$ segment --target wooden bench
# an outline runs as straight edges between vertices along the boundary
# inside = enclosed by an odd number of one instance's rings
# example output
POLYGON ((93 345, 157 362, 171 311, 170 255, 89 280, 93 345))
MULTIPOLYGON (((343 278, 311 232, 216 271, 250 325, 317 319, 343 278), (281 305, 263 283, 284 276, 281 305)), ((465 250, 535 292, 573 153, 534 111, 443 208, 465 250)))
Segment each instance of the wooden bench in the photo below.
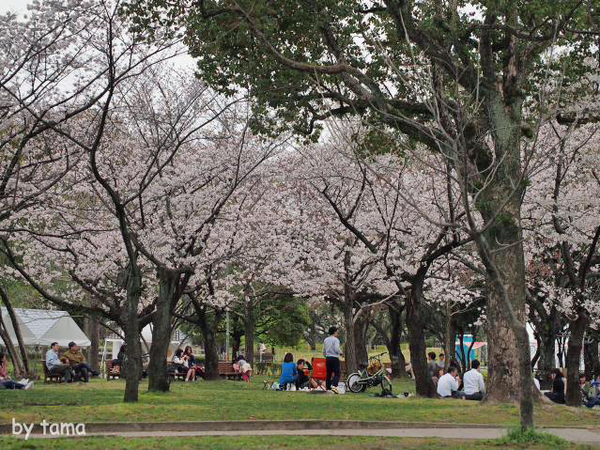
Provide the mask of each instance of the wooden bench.
POLYGON ((242 376, 240 373, 235 371, 233 367, 233 363, 229 361, 218 361, 218 370, 219 376, 228 379, 232 379, 241 380, 242 376))
POLYGON ((187 374, 187 373, 178 372, 176 364, 171 361, 170 361, 168 362, 167 363, 167 373, 169 378, 173 381, 178 380, 185 381, 187 374))
POLYGON ((63 376, 60 374, 54 373, 50 373, 46 365, 46 361, 42 359, 42 363, 44 371, 44 383, 52 382, 61 383, 63 382, 63 376))

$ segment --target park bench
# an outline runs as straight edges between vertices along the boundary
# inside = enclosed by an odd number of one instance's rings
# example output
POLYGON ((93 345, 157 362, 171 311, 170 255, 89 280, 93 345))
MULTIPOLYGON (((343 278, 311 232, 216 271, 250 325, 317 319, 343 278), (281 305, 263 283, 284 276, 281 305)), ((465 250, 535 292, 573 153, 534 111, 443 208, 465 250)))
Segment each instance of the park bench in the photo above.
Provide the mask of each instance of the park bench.
POLYGON ((54 373, 50 373, 46 365, 46 361, 42 359, 42 364, 44 371, 44 383, 45 383, 51 382, 62 383, 63 379, 62 375, 54 373))
POLYGON ((172 362, 170 361, 168 362, 167 363, 167 372, 168 376, 172 382, 173 381, 178 380, 185 381, 186 375, 188 374, 177 371, 177 366, 172 362))
POLYGON ((241 380, 242 377, 240 373, 235 371, 233 367, 233 363, 229 361, 218 361, 218 368, 219 376, 228 379, 232 379, 241 380))

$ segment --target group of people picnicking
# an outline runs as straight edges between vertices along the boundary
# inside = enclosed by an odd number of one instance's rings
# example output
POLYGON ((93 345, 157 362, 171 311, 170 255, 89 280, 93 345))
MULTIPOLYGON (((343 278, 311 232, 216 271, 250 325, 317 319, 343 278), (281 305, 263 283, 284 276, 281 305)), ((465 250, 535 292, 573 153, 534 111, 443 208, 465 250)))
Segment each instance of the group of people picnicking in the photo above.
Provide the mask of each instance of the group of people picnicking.
POLYGON ((326 378, 325 382, 311 377, 309 372, 313 370, 312 364, 302 358, 295 362, 292 353, 286 353, 282 367, 282 372, 279 381, 279 390, 317 390, 330 391, 334 393, 339 394, 338 388, 341 371, 340 355, 341 351, 339 337, 339 333, 337 327, 331 327, 329 330, 329 335, 324 341, 324 348, 323 353, 326 360, 326 378))
POLYGON ((57 342, 53 342, 46 354, 45 363, 49 373, 59 375, 68 383, 75 381, 89 382, 91 376, 100 376, 99 372, 91 368, 84 355, 81 351, 81 347, 74 342, 68 343, 68 350, 60 355, 60 347, 57 342))
MULTIPOLYGON (((443 398, 462 398, 468 400, 482 400, 485 393, 485 384, 483 376, 480 372, 480 362, 476 360, 471 361, 471 369, 464 374, 461 381, 457 364, 452 360, 444 374, 444 354, 439 355, 441 360, 437 361, 435 352, 428 352, 428 373, 436 386, 438 395, 443 398)), ((582 404, 589 408, 600 405, 600 374, 589 383, 585 374, 579 374, 579 382, 582 404)), ((561 370, 557 368, 551 372, 552 390, 543 394, 549 399, 556 404, 565 404, 565 389, 564 376, 561 370)), ((537 389, 541 390, 539 381, 534 377, 533 382, 537 389)))
POLYGON ((438 395, 443 398, 463 398, 469 400, 482 400, 485 393, 485 384, 483 376, 480 371, 481 367, 480 362, 476 359, 471 362, 471 369, 464 374, 461 380, 457 363, 451 359, 447 369, 445 369, 445 354, 439 354, 440 358, 437 362, 435 352, 428 352, 428 375, 432 380, 436 387, 438 395))
MULTIPOLYGON (((309 376, 314 367, 307 361, 301 358, 295 363, 292 353, 287 353, 284 358, 279 384, 279 390, 321 390, 339 393, 338 388, 341 373, 339 333, 337 327, 330 327, 328 336, 324 341, 324 354, 326 361, 326 382, 309 376)), ((480 362, 476 359, 471 362, 471 368, 460 377, 458 365, 453 359, 445 369, 445 355, 441 353, 438 360, 435 352, 428 352, 427 374, 435 384, 438 395, 443 398, 460 398, 470 400, 482 400, 486 392, 480 362)), ((98 376, 99 372, 92 370, 80 348, 75 342, 68 343, 68 350, 60 354, 60 347, 57 342, 53 342, 46 354, 45 363, 49 373, 62 376, 67 383, 75 381, 89 382, 91 376, 98 376)), ((172 361, 177 372, 186 375, 185 381, 194 381, 204 369, 197 361, 191 346, 187 346, 182 351, 181 347, 175 351, 172 361)), ((600 374, 589 383, 585 374, 580 374, 579 381, 582 403, 589 408, 600 405, 600 374)), ((0 351, 0 389, 31 389, 35 383, 27 379, 15 381, 8 376, 7 361, 6 355, 0 351)), ((554 369, 551 374, 552 380, 552 390, 544 393, 553 403, 565 404, 565 388, 564 377, 560 369, 554 369)), ((239 355, 233 363, 234 370, 240 374, 243 380, 249 382, 252 375, 252 368, 243 355, 239 355)), ((121 367, 126 359, 126 346, 123 344, 116 359, 112 361, 113 367, 121 367)), ((534 379, 536 387, 540 389, 539 381, 534 379)))
MULTIPOLYGON (((579 385, 582 404, 589 408, 591 408, 600 405, 600 375, 598 375, 589 382, 585 374, 579 374, 579 385)), ((551 372, 552 384, 552 390, 543 394, 554 403, 565 404, 565 387, 564 376, 561 370, 557 368, 551 372)))

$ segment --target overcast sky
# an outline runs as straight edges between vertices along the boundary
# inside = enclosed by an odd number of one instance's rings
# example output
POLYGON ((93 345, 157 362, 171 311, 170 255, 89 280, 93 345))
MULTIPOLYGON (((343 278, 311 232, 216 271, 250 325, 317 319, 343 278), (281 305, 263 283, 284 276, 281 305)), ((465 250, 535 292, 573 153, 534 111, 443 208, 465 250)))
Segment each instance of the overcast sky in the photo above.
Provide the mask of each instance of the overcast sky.
POLYGON ((26 5, 31 2, 28 0, 0 0, 0 13, 10 12, 21 13, 26 12, 26 5))

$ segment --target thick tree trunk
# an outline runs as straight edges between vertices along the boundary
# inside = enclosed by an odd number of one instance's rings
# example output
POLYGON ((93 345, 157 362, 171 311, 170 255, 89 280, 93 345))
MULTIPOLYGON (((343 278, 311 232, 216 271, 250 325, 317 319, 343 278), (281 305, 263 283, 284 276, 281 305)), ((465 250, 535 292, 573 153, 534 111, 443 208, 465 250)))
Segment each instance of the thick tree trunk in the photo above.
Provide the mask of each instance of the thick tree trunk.
POLYGON ((198 324, 202 332, 205 355, 205 380, 218 380, 219 378, 218 366, 219 356, 219 351, 216 338, 218 325, 222 318, 222 313, 218 311, 214 311, 214 318, 211 318, 209 313, 206 307, 197 311, 198 317, 198 324))
POLYGON ((412 282, 411 289, 410 299, 407 303, 406 316, 411 365, 415 378, 417 396, 435 397, 436 393, 433 381, 428 374, 426 356, 425 331, 425 326, 421 304, 422 294, 423 277, 419 277, 412 282))
POLYGON ((356 336, 355 332, 353 310, 352 305, 352 301, 349 300, 345 302, 343 311, 344 319, 345 335, 346 341, 344 346, 345 350, 346 371, 349 374, 357 371, 359 367, 356 350, 356 344, 355 340, 356 336))
MULTIPOLYGON (((486 222, 493 221, 492 225, 485 232, 491 259, 500 275, 502 283, 517 319, 522 323, 526 323, 525 310, 526 287, 525 282, 525 269, 520 214, 520 198, 508 188, 490 186, 482 201, 490 208, 482 213, 486 222), (514 200, 505 202, 510 194, 514 200), (503 205, 502 211, 498 214, 503 205)), ((531 375, 530 350, 528 339, 523 349, 520 349, 503 298, 503 293, 494 282, 490 282, 487 309, 488 325, 487 329, 489 356, 489 382, 488 399, 500 401, 516 401, 521 397, 520 359, 519 354, 521 350, 527 352, 527 372, 531 375)))
POLYGON ((362 364, 367 364, 369 356, 368 355, 366 337, 369 321, 370 311, 363 311, 359 316, 355 318, 354 327, 355 345, 356 359, 359 366, 362 364))
MULTIPOLYGON (((139 397, 139 384, 142 372, 141 348, 140 339, 140 330, 138 316, 138 309, 141 292, 142 283, 141 274, 137 268, 128 270, 126 307, 126 316, 124 325, 125 339, 127 346, 126 352, 127 362, 125 369, 126 373, 126 384, 124 394, 124 402, 137 402, 139 397)), ((130 261, 130 266, 135 266, 137 261, 130 261)))
POLYGON ((580 359, 583 346, 583 339, 587 323, 587 318, 582 311, 578 311, 579 315, 577 320, 571 322, 569 327, 570 333, 566 361, 567 368, 566 393, 565 399, 568 406, 581 406, 581 397, 579 383, 579 375, 580 359))
POLYGON ((254 305, 253 301, 249 298, 245 298, 244 304, 245 308, 244 322, 245 336, 245 357, 247 362, 252 366, 254 365, 254 349, 255 327, 256 320, 255 317, 254 305))
MULTIPOLYGON (((525 303, 526 299, 525 264, 521 218, 521 201, 524 187, 521 176, 521 116, 522 99, 518 96, 511 99, 503 98, 493 89, 486 92, 486 110, 493 134, 495 156, 500 159, 494 177, 480 193, 480 197, 476 205, 487 227, 483 234, 484 239, 478 238, 478 250, 488 272, 489 292, 487 306, 489 357, 489 386, 488 399, 503 401, 520 401, 521 429, 534 427, 532 378, 529 339, 526 327, 525 303)), ((479 167, 485 171, 490 170, 483 157, 479 167)))
POLYGON ((148 392, 165 392, 169 391, 170 385, 167 373, 167 354, 169 345, 171 338, 171 325, 173 300, 177 296, 180 276, 178 272, 168 270, 160 267, 158 271, 159 291, 156 303, 156 309, 153 318, 152 341, 150 349, 150 360, 148 370, 148 392))
POLYGON ((142 372, 142 368, 140 336, 140 332, 137 317, 133 320, 127 320, 127 324, 124 328, 125 338, 125 342, 127 346, 125 354, 126 358, 124 365, 126 383, 124 395, 124 402, 137 402, 139 395, 139 384, 142 372))
POLYGON ((392 374, 392 378, 407 378, 406 369, 406 359, 402 352, 400 344, 401 342, 402 327, 401 312, 392 306, 390 305, 389 310, 391 326, 390 338, 386 341, 389 355, 390 355, 392 374))

